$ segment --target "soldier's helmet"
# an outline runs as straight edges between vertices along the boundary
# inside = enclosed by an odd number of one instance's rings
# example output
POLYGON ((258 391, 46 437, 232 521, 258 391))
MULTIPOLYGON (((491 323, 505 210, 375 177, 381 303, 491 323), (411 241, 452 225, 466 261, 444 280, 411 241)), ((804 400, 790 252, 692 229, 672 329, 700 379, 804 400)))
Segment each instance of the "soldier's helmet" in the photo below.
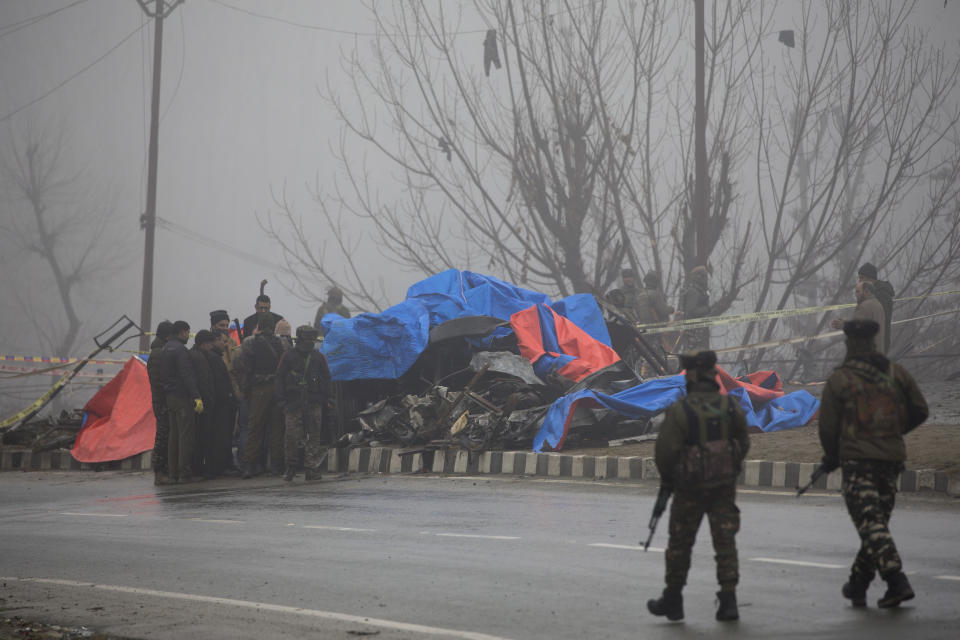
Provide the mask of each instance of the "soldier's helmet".
POLYGON ((343 299, 343 292, 339 287, 335 286, 331 286, 327 291, 327 299, 330 303, 335 304, 340 304, 343 299))
POLYGON ((296 337, 297 341, 315 341, 318 339, 319 333, 316 329, 309 325, 301 325, 296 330, 296 337))
POLYGON ((644 276, 644 283, 646 288, 655 289, 659 289, 661 285, 661 281, 659 273, 655 269, 647 272, 644 276))
POLYGON ((679 356, 680 365, 685 370, 687 379, 695 381, 701 379, 714 379, 717 374, 716 363, 717 365, 717 357, 715 352, 710 350, 706 350, 694 353, 686 353, 679 356))

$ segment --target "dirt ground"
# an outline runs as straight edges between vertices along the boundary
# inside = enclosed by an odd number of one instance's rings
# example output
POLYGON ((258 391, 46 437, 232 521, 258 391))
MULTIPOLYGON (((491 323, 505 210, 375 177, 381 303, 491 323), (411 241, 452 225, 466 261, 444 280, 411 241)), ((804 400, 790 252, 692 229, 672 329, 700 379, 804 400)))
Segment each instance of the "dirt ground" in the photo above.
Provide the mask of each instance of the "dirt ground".
POLYGON ((68 627, 25 620, 19 616, 11 617, 0 616, 0 640, 126 640, 122 637, 102 633, 85 627, 68 627))
MULTIPOLYGON (((960 474, 960 425, 923 424, 905 437, 908 457, 906 464, 908 469, 932 469, 960 474)), ((817 423, 815 419, 807 426, 785 431, 751 434, 751 446, 747 458, 759 460, 797 462, 819 462, 822 454, 817 433, 817 423)), ((653 455, 654 441, 607 448, 564 449, 562 453, 569 454, 634 456, 649 457, 653 455)))

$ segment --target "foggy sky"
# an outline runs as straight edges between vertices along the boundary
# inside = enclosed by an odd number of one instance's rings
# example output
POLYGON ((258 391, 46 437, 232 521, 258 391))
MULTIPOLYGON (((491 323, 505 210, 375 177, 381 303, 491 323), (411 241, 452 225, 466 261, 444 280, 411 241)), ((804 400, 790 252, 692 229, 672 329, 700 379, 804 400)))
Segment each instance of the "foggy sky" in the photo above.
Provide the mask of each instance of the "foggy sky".
MULTIPOLYGON (((229 4, 305 26, 296 26, 240 13, 210 0, 191 0, 179 6, 165 24, 157 216, 271 262, 282 263, 280 249, 262 236, 254 217, 273 208, 269 189, 284 187, 301 214, 310 215, 306 181, 332 186, 337 167, 328 148, 338 142, 342 127, 319 95, 329 76, 331 84, 344 83, 338 59, 340 50, 368 47, 369 36, 330 33, 308 27, 315 25, 361 34, 374 30, 370 15, 360 2, 305 0, 224 0, 229 4)), ((0 39, 0 118, 38 97, 97 58, 142 24, 144 28, 102 61, 33 106, 0 123, 0 153, 26 129, 65 131, 65 167, 84 170, 84 184, 115 204, 119 228, 132 252, 127 268, 113 278, 89 284, 81 308, 85 321, 77 354, 89 350, 90 338, 123 313, 139 321, 143 236, 137 221, 144 208, 153 28, 135 0, 88 0, 0 39)), ((206 327, 210 310, 224 308, 240 319, 251 313, 260 278, 267 278, 274 309, 296 325, 312 321, 316 304, 302 302, 283 288, 277 270, 157 229, 153 324, 162 319, 186 319, 195 328, 206 327)), ((48 268, 36 260, 9 260, 8 247, 0 242, 4 275, 0 291, 0 353, 33 355, 38 346, 11 293, 14 279, 36 299, 53 294, 48 268)), ((919 10, 917 27, 956 54, 960 4, 925 0, 919 10)), ((68 5, 70 0, 0 0, 0 27, 68 5)), ((400 301, 407 286, 422 276, 398 271, 369 247, 366 251, 370 278, 383 278, 395 291, 391 301, 400 301)), ((792 28, 794 3, 786 2, 776 12, 779 28, 792 28)), ((390 167, 371 155, 371 166, 389 176, 390 167)), ((379 187, 386 193, 399 188, 386 178, 379 187)), ((466 17, 463 29, 483 28, 466 17)), ((318 245, 322 240, 322 229, 316 229, 318 245)))

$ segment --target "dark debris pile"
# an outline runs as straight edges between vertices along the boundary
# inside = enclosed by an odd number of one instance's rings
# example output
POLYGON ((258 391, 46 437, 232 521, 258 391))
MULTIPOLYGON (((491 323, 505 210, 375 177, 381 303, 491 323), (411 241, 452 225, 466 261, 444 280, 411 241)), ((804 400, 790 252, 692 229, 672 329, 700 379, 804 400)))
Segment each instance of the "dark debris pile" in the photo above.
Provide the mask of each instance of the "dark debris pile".
POLYGON ((35 453, 64 448, 71 448, 82 425, 83 412, 79 409, 61 411, 59 415, 30 421, 13 427, 2 432, 2 444, 7 445, 29 447, 35 453))

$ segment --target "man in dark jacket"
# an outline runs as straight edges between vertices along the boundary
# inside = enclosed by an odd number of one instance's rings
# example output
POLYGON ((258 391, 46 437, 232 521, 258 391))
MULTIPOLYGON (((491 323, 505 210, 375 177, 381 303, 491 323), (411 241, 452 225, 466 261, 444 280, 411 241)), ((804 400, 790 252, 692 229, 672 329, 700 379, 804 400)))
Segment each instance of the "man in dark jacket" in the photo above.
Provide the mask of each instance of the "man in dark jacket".
POLYGON ((695 354, 681 354, 681 365, 686 369, 687 395, 668 408, 655 445, 655 460, 663 486, 673 489, 674 495, 670 511, 669 542, 665 554, 665 588, 660 599, 648 601, 648 610, 655 615, 678 621, 684 617, 682 593, 690 566, 691 553, 703 515, 707 514, 716 555, 719 605, 716 620, 730 621, 739 619, 735 590, 739 580, 738 561, 735 537, 740 525, 739 510, 735 503, 735 482, 743 459, 750 447, 745 414, 731 397, 720 394, 716 376, 716 354, 709 350, 695 354))
POLYGON ((170 484, 167 461, 167 453, 169 434, 169 418, 164 390, 159 376, 163 348, 173 331, 173 323, 167 320, 159 322, 155 333, 155 337, 150 346, 150 352, 147 362, 147 371, 151 389, 152 405, 156 426, 155 443, 153 448, 151 465, 154 472, 154 485, 161 485, 170 484))
POLYGON ((195 444, 195 417, 203 413, 204 409, 192 361, 185 345, 189 338, 190 326, 185 321, 179 320, 173 324, 173 333, 164 346, 161 355, 159 377, 163 384, 170 422, 170 431, 168 445, 168 464, 170 481, 189 482, 195 480, 193 473, 193 459, 195 444))
POLYGON ((244 319, 241 332, 241 338, 245 338, 253 336, 258 325, 258 318, 261 313, 267 313, 271 315, 274 321, 274 325, 284 317, 271 311, 271 301, 269 296, 265 294, 260 294, 257 298, 255 304, 255 312, 244 319))
POLYGON ((233 383, 223 355, 235 344, 227 330, 219 329, 213 332, 216 337, 213 348, 206 354, 213 377, 215 408, 212 424, 213 430, 211 441, 211 465, 210 472, 214 475, 237 475, 233 466, 232 445, 237 409, 233 383))
POLYGON ((843 324, 847 349, 845 360, 828 378, 822 394, 819 421, 819 434, 824 453, 822 468, 826 471, 842 468, 842 492, 850 515, 861 539, 861 546, 852 567, 849 581, 843 586, 842 593, 855 606, 866 606, 866 589, 878 571, 887 584, 887 592, 878 602, 880 608, 894 607, 916 595, 902 569, 902 563, 888 527, 895 501, 897 477, 902 470, 906 452, 903 436, 924 422, 928 416, 927 404, 915 381, 907 371, 878 352, 874 342, 880 326, 872 320, 851 320, 843 324))
POLYGON ((242 383, 241 388, 250 407, 247 437, 245 443, 243 461, 244 465, 243 478, 249 478, 258 473, 264 442, 266 438, 271 471, 277 475, 283 474, 283 433, 281 412, 275 396, 275 381, 277 368, 283 353, 283 347, 274 332, 275 320, 269 312, 258 313, 258 334, 244 339, 239 359, 235 363, 235 371, 242 383))
POLYGON ((297 340, 295 348, 284 353, 277 371, 276 386, 276 396, 284 414, 285 428, 285 452, 286 468, 284 480, 292 481, 296 469, 299 447, 305 447, 305 480, 320 479, 320 467, 327 452, 327 438, 323 431, 323 411, 330 398, 330 372, 324 356, 315 349, 318 331, 309 325, 297 327, 297 340))
POLYGON ((213 476, 211 465, 213 452, 214 430, 214 419, 217 408, 216 404, 215 385, 214 375, 210 365, 209 355, 212 351, 216 338, 210 330, 201 330, 196 333, 193 346, 189 352, 196 376, 198 389, 204 406, 204 412, 196 417, 196 444, 194 458, 194 470, 205 477, 213 476))

